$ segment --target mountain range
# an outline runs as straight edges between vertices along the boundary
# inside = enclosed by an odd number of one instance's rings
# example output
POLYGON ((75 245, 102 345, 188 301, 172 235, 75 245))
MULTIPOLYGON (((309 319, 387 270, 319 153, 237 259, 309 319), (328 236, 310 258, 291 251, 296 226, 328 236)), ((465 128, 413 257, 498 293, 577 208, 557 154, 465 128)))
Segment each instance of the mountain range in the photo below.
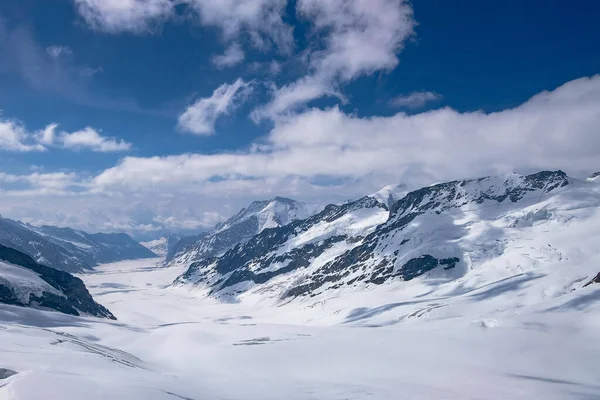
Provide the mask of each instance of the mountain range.
POLYGON ((92 234, 69 228, 55 227, 46 225, 37 227, 18 221, 0 217, 0 244, 20 251, 30 256, 38 263, 61 270, 72 272, 78 272, 90 269, 99 264, 131 259, 157 257, 154 253, 134 240, 129 235, 122 233, 98 233, 92 234))
POLYGON ((320 212, 306 218, 296 218, 287 224, 269 227, 235 245, 222 254, 193 252, 190 256, 180 255, 179 260, 195 260, 173 284, 202 290, 208 295, 229 301, 255 294, 265 295, 278 301, 307 296, 316 296, 341 290, 358 290, 395 281, 409 281, 418 277, 434 282, 457 280, 479 267, 492 263, 519 271, 561 258, 560 243, 549 242, 540 247, 530 247, 529 242, 540 239, 540 233, 533 234, 533 227, 548 225, 548 229, 575 230, 573 221, 591 224, 598 222, 596 216, 600 208, 600 186, 594 179, 580 180, 569 177, 562 171, 543 171, 529 175, 514 174, 442 183, 406 193, 385 188, 382 192, 340 205, 329 205, 320 212))
POLYGON ((166 256, 166 263, 171 266, 176 265, 188 265, 196 261, 221 255, 236 245, 244 242, 266 229, 284 226, 295 220, 306 218, 314 213, 319 207, 282 197, 276 197, 270 200, 254 202, 224 222, 218 224, 210 231, 197 236, 184 238, 177 243, 166 256))

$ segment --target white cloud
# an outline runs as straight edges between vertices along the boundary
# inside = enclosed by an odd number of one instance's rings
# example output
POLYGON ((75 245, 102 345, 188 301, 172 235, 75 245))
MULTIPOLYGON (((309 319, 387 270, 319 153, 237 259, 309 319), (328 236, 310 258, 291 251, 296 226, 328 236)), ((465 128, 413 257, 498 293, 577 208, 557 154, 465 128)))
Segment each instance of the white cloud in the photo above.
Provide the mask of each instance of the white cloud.
POLYGON ((53 123, 51 124, 50 124, 45 128, 41 131, 37 133, 37 140, 38 140, 40 144, 48 146, 54 144, 56 137, 56 130, 59 124, 53 123))
POLYGON ((7 151, 19 152, 42 151, 46 149, 41 144, 33 142, 33 137, 19 122, 9 119, 1 120, 0 118, 0 150, 7 151))
POLYGON ((426 104, 432 102, 438 101, 443 97, 439 94, 434 92, 426 91, 419 92, 413 92, 409 94, 405 95, 401 95, 394 98, 390 100, 389 104, 395 107, 418 108, 422 107, 426 104))
POLYGON ((236 38, 242 33, 247 33, 254 46, 260 49, 267 49, 274 43, 282 52, 289 52, 293 45, 292 28, 283 22, 282 15, 285 11, 287 0, 184 0, 189 6, 196 10, 203 25, 218 27, 226 40, 232 40, 236 38))
POLYGON ((224 68, 231 67, 238 64, 244 60, 245 56, 243 51, 239 43, 234 43, 228 47, 223 54, 214 56, 211 61, 216 67, 220 68, 224 68))
POLYGON ((51 58, 56 59, 57 59, 61 57, 67 57, 73 54, 71 50, 68 46, 54 45, 46 48, 46 51, 51 58))
POLYGON ((29 132, 26 128, 16 121, 7 119, 8 120, 0 120, 0 150, 17 152, 40 151, 45 151, 49 147, 58 147, 75 150, 87 149, 98 152, 126 151, 130 149, 132 145, 122 140, 114 138, 102 136, 98 131, 93 128, 89 127, 72 133, 64 132, 57 133, 58 124, 54 123, 48 125, 42 130, 35 133, 29 132))
POLYGON ((598 168, 600 144, 597 128, 600 124, 600 75, 569 82, 550 92, 542 92, 518 107, 491 113, 477 112, 462 113, 446 108, 410 115, 401 112, 389 117, 361 117, 346 114, 336 107, 325 110, 315 109, 277 120, 274 129, 264 138, 245 151, 211 154, 187 154, 162 157, 125 157, 116 165, 89 177, 63 173, 40 173, 23 176, 0 174, 0 188, 4 188, 0 212, 17 217, 23 216, 52 223, 63 223, 87 229, 159 232, 177 227, 206 227, 215 220, 204 214, 209 210, 221 216, 231 215, 252 200, 282 195, 320 203, 357 197, 376 190, 385 184, 403 182, 413 187, 435 182, 514 171, 527 172, 545 169, 563 169, 574 176, 585 176, 598 168), (16 184, 28 184, 27 188, 11 189, 16 184))
POLYGON ((165 20, 171 17, 175 10, 175 5, 179 2, 174 0, 73 0, 78 12, 88 25, 93 29, 104 31, 110 33, 130 32, 137 33, 151 32, 165 20))
POLYGON ((488 114, 481 112, 462 113, 446 108, 413 115, 399 113, 393 116, 363 118, 345 114, 336 107, 326 110, 314 109, 277 121, 274 129, 266 138, 246 152, 226 153, 212 155, 194 154, 147 158, 127 157, 116 166, 106 170, 93 179, 94 190, 139 191, 161 188, 165 190, 206 191, 216 187, 225 189, 224 194, 239 189, 241 193, 253 185, 267 191, 269 183, 281 186, 285 180, 300 179, 301 184, 322 176, 356 181, 364 178, 390 182, 409 181, 421 183, 523 169, 531 170, 562 168, 574 172, 597 169, 600 140, 597 131, 600 121, 600 76, 572 81, 551 92, 540 93, 519 107, 488 114))
POLYGON ((159 28, 166 21, 177 15, 179 6, 183 13, 193 10, 203 25, 219 28, 225 40, 233 40, 242 33, 247 34, 253 45, 260 49, 267 49, 274 45, 284 52, 289 52, 293 45, 292 28, 284 23, 282 16, 288 0, 74 0, 78 12, 87 24, 93 29, 115 34, 125 32, 129 32, 138 34, 152 32, 159 28))
POLYGON ((0 183, 7 183, 11 184, 16 183, 26 184, 25 188, 14 189, 9 192, 13 195, 22 196, 57 194, 69 194, 68 189, 85 186, 82 180, 74 173, 58 172, 46 173, 36 172, 25 175, 18 175, 5 173, 0 171, 0 183))
POLYGON ((242 79, 238 79, 232 84, 223 84, 214 91, 211 97, 199 99, 191 105, 179 116, 178 123, 178 128, 182 131, 198 135, 210 135, 214 134, 215 123, 220 116, 229 114, 238 104, 242 100, 248 95, 251 88, 250 83, 246 83, 242 79))
POLYGON ((131 149, 132 144, 124 141, 125 140, 102 136, 96 129, 89 127, 83 129, 72 133, 62 132, 57 139, 61 146, 68 149, 76 150, 87 149, 98 152, 107 152, 126 151, 131 149))
POLYGON ((337 86, 363 75, 367 75, 380 70, 392 70, 399 63, 398 54, 402 49, 404 42, 412 35, 415 24, 412 9, 409 3, 403 0, 373 0, 368 2, 361 0, 298 0, 297 4, 298 14, 313 24, 315 37, 323 34, 324 48, 318 49, 309 48, 308 67, 310 74, 278 89, 275 93, 272 102, 254 112, 255 120, 266 117, 275 118, 279 115, 320 97, 335 95, 340 97, 337 86))

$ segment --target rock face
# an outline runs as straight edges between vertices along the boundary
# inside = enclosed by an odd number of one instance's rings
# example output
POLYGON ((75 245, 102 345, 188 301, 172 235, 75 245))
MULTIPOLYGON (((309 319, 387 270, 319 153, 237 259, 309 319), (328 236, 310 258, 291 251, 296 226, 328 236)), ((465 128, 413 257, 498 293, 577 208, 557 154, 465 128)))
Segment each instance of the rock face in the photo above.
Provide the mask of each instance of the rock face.
POLYGON ((38 262, 64 271, 75 272, 90 269, 98 264, 132 259, 156 257, 156 255, 146 248, 135 241, 129 236, 123 233, 109 234, 102 233, 92 234, 69 228, 62 228, 50 226, 35 227, 21 222, 0 217, 0 244, 16 249, 29 255, 38 262))
MULTIPOLYGON (((379 285, 392 280, 411 280, 420 276, 433 274, 444 279, 454 279, 462 276, 473 263, 502 252, 501 240, 502 229, 490 229, 483 243, 473 251, 468 232, 475 221, 500 221, 508 227, 519 223, 526 215, 509 221, 506 215, 518 215, 524 209, 569 189, 572 181, 561 171, 544 171, 526 176, 514 174, 470 180, 448 182, 413 191, 398 200, 384 196, 370 196, 342 205, 329 205, 321 212, 309 218, 295 221, 285 226, 266 229, 218 257, 209 258, 193 263, 188 270, 175 281, 176 285, 195 285, 205 288, 208 294, 219 297, 235 297, 250 290, 268 293, 281 299, 303 296, 313 296, 330 290, 357 285, 379 285)), ((542 214, 551 219, 552 213, 542 214)))
POLYGON ((174 234, 169 234, 158 239, 146 242, 141 242, 140 244, 147 248, 155 254, 159 256, 165 256, 170 253, 172 253, 175 247, 182 238, 181 236, 174 234))
POLYGON ((600 273, 598 273, 594 278, 584 285, 584 287, 586 287, 593 284, 600 284, 600 273))
POLYGON ((589 181, 596 182, 600 182, 600 172, 594 172, 587 180, 589 181))
POLYGON ((16 250, 0 245, 0 303, 33 308, 50 309, 72 315, 86 314, 103 318, 116 319, 106 308, 95 302, 82 281, 68 273, 38 264, 29 256, 16 250))
POLYGON ((253 202, 249 207, 243 209, 225 222, 219 224, 206 234, 194 237, 183 238, 166 257, 166 264, 171 265, 189 265, 194 262, 221 255, 236 245, 244 242, 266 229, 283 226, 295 220, 306 218, 314 213, 315 208, 301 202, 281 197, 277 197, 270 200, 253 202))

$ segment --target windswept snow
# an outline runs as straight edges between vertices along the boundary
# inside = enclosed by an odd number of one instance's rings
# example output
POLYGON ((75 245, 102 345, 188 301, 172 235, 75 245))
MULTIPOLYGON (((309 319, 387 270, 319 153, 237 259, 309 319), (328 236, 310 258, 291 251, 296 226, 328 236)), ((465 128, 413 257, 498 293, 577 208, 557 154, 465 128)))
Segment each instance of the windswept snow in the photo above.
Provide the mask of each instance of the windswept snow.
MULTIPOLYGON (((388 211, 370 198, 353 206, 333 206, 308 221, 289 224, 277 241, 270 236, 279 229, 259 235, 261 240, 274 240, 277 246, 265 246, 270 257, 274 251, 321 243, 343 235, 347 239, 329 242, 320 252, 305 252, 310 261, 297 270, 288 270, 290 262, 282 258, 259 267, 252 259, 247 271, 273 274, 263 283, 242 279, 224 289, 234 295, 217 298, 207 295, 206 281, 197 285, 169 285, 187 266, 164 267, 162 258, 101 265, 93 272, 81 276, 96 300, 110 309, 119 321, 80 317, 0 304, 0 375, 0 399, 35 400, 42 398, 159 400, 196 399, 256 400, 537 399, 600 399, 600 284, 595 283, 600 270, 600 184, 569 179, 560 174, 545 175, 549 182, 514 175, 474 181, 453 182, 414 193, 388 211), (305 283, 335 258, 350 254, 369 240, 376 239, 370 252, 359 253, 366 265, 377 265, 401 245, 408 257, 424 257, 423 249, 438 257, 462 256, 458 265, 439 264, 436 270, 414 272, 410 279, 393 279, 373 284, 363 281, 329 287, 298 297, 280 296, 291 288, 305 283), (412 219, 404 217, 417 210, 419 215, 412 219)), ((9 268, 3 273, 26 288, 36 277, 9 268)), ((216 260, 201 267, 211 271, 216 260)), ((253 247, 237 246, 241 253, 253 247)))
MULTIPOLYGON (((277 307, 262 304, 257 296, 235 304, 220 303, 179 288, 164 288, 181 270, 160 268, 160 260, 131 261, 100 266, 97 272, 82 276, 95 298, 113 311, 120 321, 112 322, 0 305, 0 367, 17 373, 0 382, 0 398, 24 400, 47 398, 50 393, 64 400, 78 399, 261 399, 387 399, 410 398, 473 399, 591 399, 600 397, 600 371, 597 367, 600 351, 597 334, 600 329, 600 287, 582 287, 591 278, 588 266, 577 264, 591 254, 571 254, 573 263, 518 272, 490 265, 458 281, 437 286, 424 279, 379 286, 374 289, 302 300, 277 307)), ((532 257, 559 257, 541 243, 531 242, 532 257)), ((557 237, 574 245, 576 238, 557 237)), ((589 249, 594 237, 580 247, 589 249)))

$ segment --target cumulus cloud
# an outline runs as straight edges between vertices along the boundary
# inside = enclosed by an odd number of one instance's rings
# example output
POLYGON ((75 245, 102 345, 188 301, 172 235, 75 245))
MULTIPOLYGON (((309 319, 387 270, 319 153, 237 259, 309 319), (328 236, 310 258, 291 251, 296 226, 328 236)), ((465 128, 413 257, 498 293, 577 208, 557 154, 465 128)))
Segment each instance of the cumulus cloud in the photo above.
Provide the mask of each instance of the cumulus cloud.
POLYGON ((0 150, 7 151, 21 152, 42 151, 45 149, 41 144, 33 142, 33 137, 18 121, 7 119, 4 120, 0 119, 0 150))
POLYGON ((238 64, 244 60, 245 56, 240 44, 238 43, 234 43, 228 47, 223 54, 217 55, 212 58, 212 63, 218 68, 225 68, 234 66, 238 64))
POLYGON ((398 96, 390 100, 389 104, 394 107, 416 108, 420 108, 424 106, 428 103, 438 101, 442 99, 441 95, 437 93, 428 91, 421 91, 419 92, 413 92, 409 94, 403 95, 398 96))
POLYGON ((29 192, 5 190, 0 208, 12 215, 24 215, 24 208, 45 214, 28 216, 47 221, 67 215, 71 225, 92 230, 92 225, 105 230, 121 230, 141 232, 161 232, 169 227, 207 227, 221 216, 230 215, 251 201, 281 195, 321 203, 357 197, 376 190, 385 184, 405 182, 412 188, 445 180, 511 172, 528 172, 546 169, 563 169, 575 176, 585 176, 599 167, 600 142, 597 129, 600 124, 600 75, 571 81, 552 91, 539 93, 518 107, 491 113, 479 112, 460 113, 449 107, 410 115, 401 112, 388 117, 362 117, 346 114, 336 107, 324 110, 312 109, 277 121, 269 134, 245 151, 214 154, 186 154, 161 157, 125 157, 116 165, 91 176, 50 176, 21 178, 8 174, 0 175, 0 183, 10 186, 17 182, 30 184, 29 192), (64 196, 51 202, 44 196, 43 204, 31 205, 30 201, 40 201, 40 190, 64 196), (145 217, 136 212, 143 206, 150 210, 145 217), (217 213, 212 220, 207 210, 217 213))
POLYGON ((78 12, 85 21, 92 29, 104 31, 110 33, 116 33, 129 32, 138 33, 151 32, 163 22, 174 14, 175 6, 178 2, 171 0, 73 0, 78 12))
POLYGON ((233 84, 224 84, 217 88, 210 97, 197 100, 191 105, 179 116, 178 123, 178 127, 181 131, 204 136, 214 134, 215 123, 220 116, 229 114, 249 93, 251 89, 250 83, 245 82, 241 79, 237 79, 233 84))
POLYGON ((289 52, 293 45, 292 28, 283 21, 282 15, 288 0, 128 0, 74 0, 77 11, 83 19, 91 28, 114 34, 126 32, 138 34, 153 32, 160 28, 163 23, 178 14, 178 8, 188 13, 192 12, 203 25, 215 27, 220 30, 225 40, 232 40, 242 33, 247 34, 251 43, 259 49, 270 49, 273 45, 284 52, 289 52))
POLYGON ((184 187, 189 189, 199 185, 222 184, 223 182, 252 183, 251 179, 274 180, 297 178, 308 180, 323 176, 339 179, 358 179, 375 176, 401 181, 426 182, 526 169, 565 168, 574 171, 585 171, 597 168, 600 142, 596 127, 600 124, 600 75, 571 81, 551 92, 542 92, 518 107, 493 113, 476 112, 462 113, 446 108, 413 115, 399 113, 393 116, 363 118, 343 113, 337 106, 326 110, 314 109, 277 121, 275 127, 265 139, 246 152, 226 153, 212 155, 196 154, 149 158, 127 157, 116 166, 106 170, 94 178, 93 185, 100 190, 137 190, 184 187))
POLYGON ((37 133, 37 138, 38 142, 42 145, 50 146, 53 145, 56 139, 56 131, 59 124, 54 123, 47 125, 44 129, 37 133))
POLYGON ((98 152, 106 152, 127 151, 132 147, 131 143, 123 141, 125 140, 102 136, 96 129, 89 127, 83 129, 72 133, 62 132, 58 138, 60 143, 64 148, 76 150, 87 149, 98 152))
POLYGON ((44 129, 36 134, 39 143, 48 146, 59 147, 74 150, 80 150, 85 149, 97 152, 109 152, 124 151, 128 150, 132 147, 131 143, 123 141, 125 140, 102 136, 100 132, 93 128, 87 127, 81 130, 70 133, 64 131, 57 133, 58 124, 53 123, 49 125, 44 129))
MULTIPOLYGON (((361 76, 393 69, 399 62, 398 55, 407 39, 412 35, 415 24, 412 8, 407 0, 374 0, 367 2, 360 0, 299 0, 294 3, 298 16, 307 22, 310 28, 310 45, 297 57, 298 65, 305 61, 307 74, 293 82, 274 88, 272 101, 256 110, 252 116, 256 121, 265 118, 275 118, 323 96, 334 96, 343 101, 344 97, 339 86, 361 76)), ((219 28, 226 43, 230 43, 224 54, 213 57, 212 61, 219 68, 234 66, 245 58, 239 40, 243 35, 257 49, 266 50, 274 47, 286 54, 291 54, 294 47, 293 28, 284 21, 284 16, 287 11, 288 0, 128 0, 124 1, 108 0, 74 0, 79 12, 91 27, 113 33, 126 31, 142 33, 170 18, 182 10, 192 10, 202 25, 219 28)), ((274 62, 272 72, 278 72, 280 65, 274 62)))
POLYGON ((196 10, 203 25, 219 27, 225 39, 234 39, 242 33, 247 33, 253 45, 258 48, 265 50, 274 45, 283 52, 289 52, 293 45, 293 29, 283 21, 282 15, 285 11, 287 0, 183 0, 189 6, 196 10))
POLYGON ((338 85, 380 70, 392 70, 399 63, 398 54, 401 50, 406 39, 412 35, 415 23, 411 6, 405 0, 374 0, 367 2, 360 0, 298 0, 297 5, 298 14, 312 24, 315 36, 323 37, 324 47, 319 49, 308 48, 308 69, 310 74, 276 90, 272 102, 254 112, 254 119, 275 118, 279 115, 322 96, 335 96, 343 98, 339 93, 338 85))
POLYGON ((43 129, 37 132, 29 132, 20 122, 9 119, 0 119, 0 150, 17 152, 44 151, 51 147, 58 147, 75 150, 88 149, 92 151, 101 152, 124 151, 130 149, 132 145, 122 140, 103 136, 94 128, 88 127, 72 133, 64 132, 57 133, 58 124, 54 123, 50 124, 43 129))
POLYGON ((68 189, 87 186, 74 172, 56 172, 48 173, 34 172, 30 174, 21 175, 4 173, 0 171, 0 184, 4 183, 13 184, 25 184, 25 186, 7 192, 14 196, 23 196, 54 195, 58 194, 67 195, 70 193, 68 189))
MULTIPOLYGON (((151 197, 131 195, 126 197, 92 194, 82 191, 77 193, 39 188, 35 189, 29 189, 5 191, 0 190, 4 200, 0 203, 0 214, 36 225, 44 225, 67 226, 92 232, 126 232, 141 240, 156 238, 166 233, 176 232, 194 234, 207 229, 224 220, 223 214, 213 211, 205 211, 207 206, 228 210, 222 207, 224 199, 210 203, 199 204, 159 194, 151 197)), ((0 185, 4 182, 0 172, 0 185)))

